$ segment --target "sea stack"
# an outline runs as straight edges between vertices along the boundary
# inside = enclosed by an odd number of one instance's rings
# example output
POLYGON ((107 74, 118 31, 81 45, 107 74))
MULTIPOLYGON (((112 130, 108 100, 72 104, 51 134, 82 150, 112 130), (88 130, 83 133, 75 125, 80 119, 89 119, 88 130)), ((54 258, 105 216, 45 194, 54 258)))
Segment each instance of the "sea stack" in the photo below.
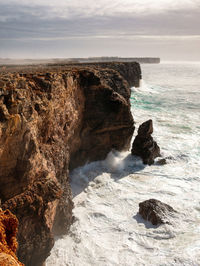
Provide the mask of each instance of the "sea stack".
POLYGON ((156 142, 153 139, 151 135, 153 132, 153 124, 152 120, 148 120, 140 125, 138 130, 138 134, 135 139, 133 143, 131 152, 133 156, 134 155, 138 156, 142 158, 144 164, 152 165, 154 162, 154 160, 155 158, 160 156, 160 149, 156 142))

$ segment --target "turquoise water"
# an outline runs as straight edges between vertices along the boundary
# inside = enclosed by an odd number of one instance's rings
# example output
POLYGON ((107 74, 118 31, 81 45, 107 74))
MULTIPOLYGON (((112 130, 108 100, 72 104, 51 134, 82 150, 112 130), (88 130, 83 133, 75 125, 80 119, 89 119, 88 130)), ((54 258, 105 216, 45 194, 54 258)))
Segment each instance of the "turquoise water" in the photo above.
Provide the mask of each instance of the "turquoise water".
POLYGON ((162 64, 158 65, 142 65, 143 79, 144 80, 141 88, 137 89, 132 88, 131 103, 133 113, 136 123, 141 123, 146 118, 152 117, 157 132, 156 136, 160 139, 161 144, 165 151, 165 141, 172 153, 185 153, 189 154, 191 160, 197 156, 198 158, 200 143, 199 144, 200 134, 199 128, 200 110, 200 64, 187 64, 183 65, 175 64, 162 64), (171 146, 169 140, 170 138, 171 146))

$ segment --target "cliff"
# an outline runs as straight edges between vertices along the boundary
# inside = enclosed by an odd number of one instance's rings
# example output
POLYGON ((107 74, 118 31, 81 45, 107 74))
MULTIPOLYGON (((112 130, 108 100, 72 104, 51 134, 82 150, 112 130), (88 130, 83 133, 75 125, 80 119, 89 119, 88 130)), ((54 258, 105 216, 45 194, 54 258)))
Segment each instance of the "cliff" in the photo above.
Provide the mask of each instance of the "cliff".
POLYGON ((88 66, 93 67, 93 68, 97 66, 101 68, 107 68, 115 70, 128 82, 128 86, 131 87, 136 86, 134 87, 139 87, 139 83, 141 78, 142 78, 141 73, 141 69, 139 64, 137 63, 131 62, 127 63, 113 62, 107 63, 103 62, 99 63, 101 62, 97 63, 89 63, 84 65, 88 66))
POLYGON ((73 205, 71 191, 69 183, 69 170, 90 161, 104 159, 110 150, 114 149, 121 150, 128 149, 134 129, 134 122, 130 110, 130 85, 137 84, 141 75, 139 64, 135 63, 120 64, 116 65, 110 64, 88 66, 84 65, 65 67, 38 68, 12 69, 8 72, 4 71, 0 75, 0 196, 3 209, 9 209, 16 215, 20 222, 18 235, 19 247, 18 254, 21 261, 27 265, 41 265, 49 254, 54 242, 53 235, 67 231, 72 221, 72 211, 73 205), (137 73, 132 70, 137 69, 137 73))
POLYGON ((8 210, 4 211, 0 208, 0 265, 3 266, 13 265, 14 266, 23 266, 23 264, 19 262, 16 256, 16 253, 18 245, 16 237, 17 235, 18 225, 18 221, 16 217, 8 210))

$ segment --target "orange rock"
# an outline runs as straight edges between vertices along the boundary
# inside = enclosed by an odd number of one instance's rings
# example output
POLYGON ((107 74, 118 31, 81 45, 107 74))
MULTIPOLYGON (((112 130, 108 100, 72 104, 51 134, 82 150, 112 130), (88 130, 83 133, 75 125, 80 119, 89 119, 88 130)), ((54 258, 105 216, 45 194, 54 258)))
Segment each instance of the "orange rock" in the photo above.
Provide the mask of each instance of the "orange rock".
POLYGON ((25 265, 18 261, 17 256, 16 258, 16 253, 18 245, 16 238, 17 233, 18 229, 18 221, 16 217, 8 210, 4 211, 0 208, 0 264, 1 266, 16 265, 25 265))
POLYGON ((19 264, 15 258, 8 254, 4 253, 0 253, 0 265, 3 266, 18 266, 23 264, 19 264))

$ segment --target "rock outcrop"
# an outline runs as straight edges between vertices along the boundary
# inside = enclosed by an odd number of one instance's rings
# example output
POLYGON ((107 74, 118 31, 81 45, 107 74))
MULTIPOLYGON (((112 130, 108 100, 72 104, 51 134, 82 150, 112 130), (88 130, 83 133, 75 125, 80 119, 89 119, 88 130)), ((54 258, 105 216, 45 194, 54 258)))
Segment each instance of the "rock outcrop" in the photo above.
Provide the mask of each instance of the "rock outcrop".
MULTIPOLYGON (((110 150, 114 149, 121 150, 128 149, 134 129, 134 122, 130 110, 130 104, 129 100, 130 94, 129 84, 134 80, 125 80, 115 68, 98 66, 79 66, 73 67, 52 67, 47 69, 43 67, 39 70, 29 68, 25 70, 14 69, 0 74, 0 197, 3 209, 10 209, 19 219, 19 232, 18 236, 19 246, 18 255, 20 260, 27 265, 41 265, 49 254, 54 243, 53 232, 58 233, 66 232, 72 222, 72 211, 73 205, 71 191, 69 183, 69 170, 90 161, 104 159, 110 150)), ((120 64, 125 69, 127 64, 120 64)), ((140 79, 140 73, 135 79, 140 79)), ((126 67, 130 68, 130 62, 126 67)))
POLYGON ((146 164, 150 165, 154 163, 154 160, 155 158, 160 156, 160 149, 156 142, 153 139, 151 135, 153 132, 153 125, 152 120, 148 120, 139 126, 138 133, 138 134, 134 140, 131 151, 132 155, 134 155, 138 156, 142 158, 144 164, 146 164))
POLYGON ((128 82, 129 87, 139 87, 140 79, 142 78, 140 65, 136 62, 126 62, 128 63, 114 62, 107 63, 101 62, 103 63, 87 63, 86 65, 94 67, 98 66, 98 67, 102 68, 106 69, 104 68, 115 70, 128 82))
POLYGON ((18 247, 17 238, 16 240, 18 228, 18 221, 16 217, 8 210, 4 211, 0 208, 0 265, 2 266, 6 266, 10 265, 17 266, 24 265, 20 262, 19 262, 17 257, 16 256, 16 252, 18 247))
POLYGON ((165 223, 169 224, 170 222, 170 217, 177 213, 172 207, 158 200, 154 199, 150 199, 138 204, 139 205, 139 213, 143 218, 144 219, 151 222, 154 225, 165 224, 165 223))

